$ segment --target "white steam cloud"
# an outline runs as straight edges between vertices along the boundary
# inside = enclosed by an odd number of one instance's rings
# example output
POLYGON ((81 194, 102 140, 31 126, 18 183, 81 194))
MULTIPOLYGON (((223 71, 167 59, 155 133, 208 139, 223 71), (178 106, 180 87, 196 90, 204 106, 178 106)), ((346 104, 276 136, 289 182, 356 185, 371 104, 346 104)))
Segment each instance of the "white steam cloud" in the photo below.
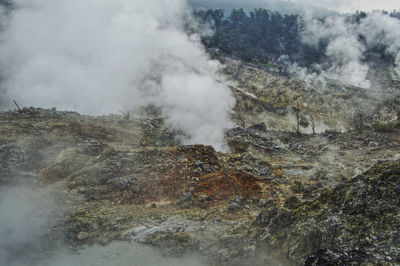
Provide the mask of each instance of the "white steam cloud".
POLYGON ((322 20, 312 17, 305 18, 306 31, 304 32, 303 39, 306 44, 317 46, 321 40, 328 42, 325 54, 329 60, 323 66, 319 65, 317 67, 321 72, 320 78, 327 78, 344 81, 344 83, 356 86, 369 88, 371 83, 367 80, 368 68, 369 67, 361 62, 364 53, 366 49, 358 40, 358 32, 356 27, 346 21, 346 17, 337 15, 334 15, 322 20))
POLYGON ((0 192, 0 265, 37 265, 33 260, 32 256, 35 257, 34 253, 43 251, 50 248, 52 244, 49 240, 46 240, 52 231, 52 217, 57 211, 56 205, 50 200, 49 191, 42 189, 29 186, 20 186, 16 187, 1 187, 0 192))
POLYGON ((184 18, 188 16, 188 8, 185 0, 144 0, 89 0, 83 1, 15 0, 16 9, 10 15, 7 28, 0 33, 0 71, 4 80, 2 85, 9 99, 15 99, 23 106, 55 107, 74 110, 87 114, 115 113, 121 110, 130 110, 151 104, 162 107, 170 125, 183 129, 190 138, 191 143, 211 144, 220 150, 223 137, 223 130, 232 126, 228 114, 234 102, 229 89, 218 81, 219 64, 209 59, 196 36, 188 36, 184 31, 184 18))
POLYGON ((364 35, 369 46, 372 47, 382 46, 385 47, 385 52, 393 56, 394 57, 398 72, 400 72, 400 20, 386 15, 384 15, 380 12, 373 12, 366 18, 361 23, 359 28, 359 32, 364 35))
POLYGON ((391 17, 379 11, 376 11, 371 13, 358 24, 352 23, 348 16, 338 14, 327 17, 323 19, 317 18, 312 15, 305 17, 305 24, 306 28, 302 36, 302 41, 307 44, 317 46, 322 42, 328 43, 325 52, 327 60, 320 64, 315 65, 313 68, 318 70, 319 74, 311 73, 295 65, 291 67, 291 71, 304 80, 310 82, 315 82, 324 84, 327 79, 341 80, 343 83, 365 88, 370 88, 371 83, 368 79, 369 66, 365 60, 367 51, 377 47, 383 47, 386 53, 392 56, 395 60, 396 69, 400 74, 400 20, 391 17), (364 36, 366 40, 361 40, 359 36, 364 36))
POLYGON ((134 266, 149 265, 164 265, 169 266, 188 265, 205 266, 200 256, 195 254, 184 256, 180 258, 169 258, 162 255, 161 251, 153 247, 140 245, 133 242, 114 242, 104 246, 96 245, 82 249, 77 253, 68 249, 68 243, 65 238, 65 210, 57 202, 56 192, 58 195, 60 187, 38 187, 30 185, 19 185, 17 186, 8 186, 0 188, 0 265, 15 266, 69 266, 73 265, 80 266, 95 265, 99 266, 112 265, 130 265, 134 266))
MULTIPOLYGON (((378 11, 373 11, 358 25, 350 21, 348 16, 337 12, 354 12, 358 10, 370 11, 376 9, 383 9, 392 10, 400 7, 400 3, 394 3, 390 0, 377 2, 370 0, 352 0, 348 1, 322 0, 318 2, 311 0, 234 0, 230 1, 226 0, 188 0, 191 5, 196 8, 219 8, 226 9, 228 15, 231 8, 243 8, 248 11, 261 7, 276 10, 282 13, 299 13, 304 19, 306 28, 302 35, 302 41, 310 45, 318 46, 320 42, 328 43, 325 52, 326 60, 322 63, 313 65, 312 71, 294 64, 289 65, 289 71, 307 82, 324 86, 328 80, 339 80, 345 84, 366 88, 371 88, 371 83, 368 79, 369 67, 365 59, 366 53, 369 49, 378 45, 386 47, 386 52, 394 57, 396 65, 400 65, 400 24, 400 20, 393 18, 378 11), (359 39, 360 35, 366 36, 366 43, 359 39)), ((397 71, 400 75, 400 70, 398 66, 397 71)))

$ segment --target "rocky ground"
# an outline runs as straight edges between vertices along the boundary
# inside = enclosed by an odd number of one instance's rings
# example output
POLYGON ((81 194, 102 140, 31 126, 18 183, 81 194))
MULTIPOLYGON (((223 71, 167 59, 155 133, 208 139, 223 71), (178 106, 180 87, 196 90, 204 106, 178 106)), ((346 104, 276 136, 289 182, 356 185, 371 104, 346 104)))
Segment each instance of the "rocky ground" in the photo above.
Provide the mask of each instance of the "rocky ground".
POLYGON ((373 80, 375 85, 384 84, 384 96, 378 99, 367 91, 333 82, 323 89, 294 79, 287 73, 226 58, 218 58, 226 65, 225 74, 237 101, 231 116, 238 126, 226 132, 227 153, 216 152, 212 147, 200 145, 184 146, 177 143, 177 131, 164 126, 164 118, 156 116, 113 115, 98 117, 85 116, 72 112, 28 108, 0 113, 0 211, 5 212, 0 219, 0 233, 5 242, 0 241, 0 263, 12 264, 12 258, 25 254, 27 265, 40 265, 36 254, 51 254, 61 249, 79 250, 86 246, 107 245, 116 241, 136 242, 159 248, 165 256, 178 257, 193 253, 198 254, 206 265, 400 265, 399 210, 400 128, 398 118, 400 111, 398 83, 390 80, 390 71, 370 70, 381 78, 373 80), (9 217, 13 208, 26 210, 16 219, 9 217), (369 106, 361 116, 357 116, 357 109, 369 106), (25 233, 29 238, 19 238, 21 227, 25 233), (22 221, 17 231, 13 229, 16 221, 22 221), (312 135, 312 119, 316 123, 312 135))
MULTIPOLYGON (((57 207, 57 215, 46 215, 52 230, 43 234, 43 241, 28 243, 32 250, 50 253, 54 248, 65 246, 78 249, 84 245, 107 244, 114 240, 135 241, 160 248, 165 256, 179 256, 195 252, 204 256, 204 263, 210 265, 321 265, 325 262, 345 263, 400 264, 398 233, 400 219, 398 215, 399 197, 398 188, 400 149, 399 132, 383 133, 368 131, 361 133, 328 132, 312 135, 299 135, 295 133, 269 130, 262 124, 247 128, 233 128, 225 134, 231 153, 217 153, 212 147, 199 145, 182 146, 175 143, 174 131, 163 127, 163 120, 116 116, 94 117, 84 116, 71 112, 27 108, 21 111, 0 112, 0 185, 6 189, 27 184, 41 189, 50 188, 47 196, 57 207)), ((19 252, 17 247, 9 247, 12 254, 19 252)))
MULTIPOLYGON (((381 122, 392 122, 398 119, 400 111, 400 83, 391 76, 391 66, 375 63, 370 69, 368 80, 372 83, 371 88, 361 88, 347 85, 335 80, 325 80, 322 84, 313 82, 312 76, 308 81, 296 79, 296 73, 291 73, 289 69, 279 71, 275 65, 268 66, 245 63, 229 58, 216 56, 225 65, 224 73, 237 101, 233 116, 237 123, 242 127, 264 122, 268 129, 287 131, 296 131, 296 109, 301 119, 310 121, 312 117, 315 124, 314 128, 316 132, 322 132, 326 130, 347 132, 360 126, 356 118, 361 116, 365 126, 381 122)), ((307 133, 312 133, 311 124, 300 129, 307 133)))

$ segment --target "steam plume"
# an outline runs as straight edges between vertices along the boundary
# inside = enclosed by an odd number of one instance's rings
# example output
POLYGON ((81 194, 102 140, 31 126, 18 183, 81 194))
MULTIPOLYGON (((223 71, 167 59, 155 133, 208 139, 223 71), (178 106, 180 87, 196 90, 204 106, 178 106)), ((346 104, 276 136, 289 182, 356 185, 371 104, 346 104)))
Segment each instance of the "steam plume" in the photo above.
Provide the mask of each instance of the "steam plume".
POLYGON ((384 47, 386 53, 393 56, 398 72, 400 65, 400 20, 391 17, 383 14, 382 12, 374 12, 369 14, 367 18, 363 19, 358 31, 366 37, 366 41, 369 47, 384 47))
POLYGON ((388 55, 392 56, 397 70, 399 73, 400 59, 400 20, 391 17, 379 11, 375 11, 370 13, 358 23, 354 23, 348 16, 338 14, 327 17, 323 19, 317 18, 313 15, 305 16, 305 22, 306 30, 303 32, 302 41, 310 45, 318 46, 321 41, 327 43, 325 53, 327 60, 320 64, 315 65, 313 68, 319 70, 320 74, 310 73, 296 66, 291 67, 292 71, 307 81, 324 83, 327 78, 331 79, 340 80, 344 83, 369 89, 371 84, 368 78, 369 65, 365 61, 367 51, 382 50, 388 55), (361 35, 365 39, 360 39, 361 35))
POLYGON ((367 79, 368 69, 369 69, 367 65, 363 64, 361 60, 366 49, 358 40, 357 28, 353 25, 347 22, 345 16, 333 15, 322 21, 318 18, 310 17, 305 18, 306 31, 304 32, 303 39, 304 42, 311 45, 318 46, 320 41, 324 41, 328 43, 325 53, 328 59, 325 65, 320 65, 316 66, 321 70, 321 76, 324 78, 339 79, 348 84, 356 86, 368 88, 370 87, 370 83, 367 79))
POLYGON ((48 107, 54 106, 64 109, 71 109, 87 114, 98 114, 115 113, 121 110, 131 110, 149 104, 155 104, 162 107, 170 124, 182 129, 191 137, 190 142, 195 143, 211 144, 220 149, 224 129, 232 126, 227 115, 233 104, 233 99, 227 87, 215 81, 220 67, 216 62, 210 61, 196 36, 188 36, 184 31, 184 17, 188 15, 186 2, 182 0, 163 1, 159 0, 140 1, 132 0, 99 1, 95 0, 80 1, 14 0, 16 8, 9 17, 8 25, 0 36, 0 70, 4 78, 3 86, 6 90, 7 97, 17 99, 21 105, 48 107))
POLYGON ((35 265, 34 258, 36 257, 35 252, 42 252, 47 249, 53 244, 48 240, 48 236, 52 231, 53 221, 50 217, 57 213, 55 204, 49 198, 49 190, 47 190, 25 185, 16 187, 1 187, 0 192, 0 265, 35 265))

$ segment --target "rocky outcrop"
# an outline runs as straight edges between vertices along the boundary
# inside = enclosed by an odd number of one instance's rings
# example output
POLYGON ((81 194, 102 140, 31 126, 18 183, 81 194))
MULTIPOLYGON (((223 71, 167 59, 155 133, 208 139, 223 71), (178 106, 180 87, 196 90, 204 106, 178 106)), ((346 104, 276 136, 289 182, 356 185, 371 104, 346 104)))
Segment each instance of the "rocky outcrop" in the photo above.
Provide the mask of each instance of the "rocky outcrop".
POLYGON ((256 220, 256 225, 261 228, 255 231, 261 242, 267 245, 269 249, 278 250, 281 256, 289 259, 295 264, 299 261, 308 265, 364 265, 369 263, 376 265, 387 265, 400 263, 400 244, 398 230, 400 223, 400 188, 399 184, 400 178, 400 161, 394 162, 382 162, 377 164, 369 170, 348 182, 339 186, 334 189, 325 191, 318 199, 304 203, 300 203, 285 207, 273 207, 260 213, 256 220))

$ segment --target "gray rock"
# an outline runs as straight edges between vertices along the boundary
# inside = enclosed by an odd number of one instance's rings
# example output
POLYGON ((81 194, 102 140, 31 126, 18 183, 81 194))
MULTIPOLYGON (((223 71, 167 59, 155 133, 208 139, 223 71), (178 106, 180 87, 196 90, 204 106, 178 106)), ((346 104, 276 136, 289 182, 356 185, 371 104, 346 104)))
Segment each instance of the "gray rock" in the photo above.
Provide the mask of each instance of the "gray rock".
POLYGON ((231 212, 235 212, 243 208, 244 201, 245 201, 243 197, 241 196, 235 196, 232 200, 228 207, 228 210, 231 212))
POLYGON ((368 146, 371 147, 375 147, 379 146, 379 143, 374 141, 370 141, 372 142, 369 142, 368 146))
POLYGON ((182 194, 180 201, 183 202, 191 201, 193 196, 192 193, 186 192, 182 194))
POLYGON ((263 199, 259 200, 258 206, 261 207, 269 207, 274 205, 274 201, 272 200, 263 199))
POLYGON ((235 212, 241 209, 242 209, 242 205, 236 202, 231 202, 228 207, 228 211, 233 212, 235 212))
POLYGON ((178 204, 179 205, 184 208, 187 208, 191 206, 192 204, 193 194, 188 192, 186 192, 182 194, 180 200, 178 204))
POLYGON ((197 206, 199 206, 201 208, 207 208, 209 204, 209 200, 210 200, 208 196, 203 194, 204 195, 200 195, 197 200, 197 206))
POLYGON ((80 241, 82 241, 87 240, 90 236, 91 235, 87 232, 82 232, 84 231, 80 232, 76 235, 76 239, 80 241))
POLYGON ((239 204, 243 204, 245 200, 242 196, 235 196, 232 200, 232 202, 235 202, 239 204))

